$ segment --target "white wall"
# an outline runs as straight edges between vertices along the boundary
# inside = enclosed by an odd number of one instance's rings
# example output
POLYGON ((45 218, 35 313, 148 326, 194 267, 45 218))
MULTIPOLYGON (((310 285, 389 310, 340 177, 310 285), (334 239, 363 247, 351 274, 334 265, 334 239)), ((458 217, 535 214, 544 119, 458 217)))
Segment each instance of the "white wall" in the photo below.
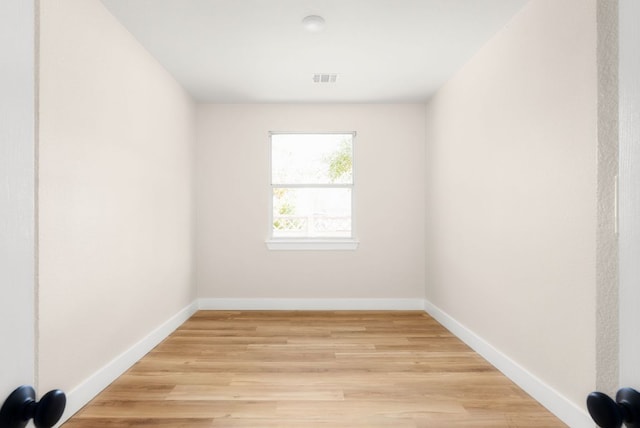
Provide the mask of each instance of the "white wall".
POLYGON ((637 333, 640 320, 640 287, 639 283, 640 273, 640 199, 640 145, 640 86, 637 78, 640 74, 640 58, 638 54, 640 47, 640 29, 637 24, 640 17, 640 3, 635 0, 622 0, 620 4, 620 221, 620 353, 621 360, 620 371, 620 386, 640 389, 640 341, 637 333))
POLYGON ((39 285, 39 349, 40 389, 63 388, 69 392, 193 301, 196 290, 192 276, 193 240, 192 182, 194 107, 190 99, 176 82, 96 0, 49 0, 41 2, 39 189, 39 285))
POLYGON ((35 348, 34 305, 35 273, 35 113, 35 34, 34 1, 16 0, 3 0, 0 4, 0 214, 0 341, 0 404, 15 387, 25 384, 32 384, 34 380, 35 348))
POLYGON ((197 282, 201 298, 276 299, 296 298, 301 299, 422 299, 424 295, 424 105, 202 105, 197 108, 197 213, 197 282), (295 252, 266 250, 265 243, 268 234, 269 180, 268 131, 320 132, 325 131, 356 131, 355 150, 355 211, 359 248, 355 251, 295 252))
POLYGON ((573 0, 569 1, 537 0, 530 3, 435 95, 427 107, 427 299, 544 383, 582 408, 587 393, 595 387, 595 354, 597 186, 597 130, 596 1, 573 0))

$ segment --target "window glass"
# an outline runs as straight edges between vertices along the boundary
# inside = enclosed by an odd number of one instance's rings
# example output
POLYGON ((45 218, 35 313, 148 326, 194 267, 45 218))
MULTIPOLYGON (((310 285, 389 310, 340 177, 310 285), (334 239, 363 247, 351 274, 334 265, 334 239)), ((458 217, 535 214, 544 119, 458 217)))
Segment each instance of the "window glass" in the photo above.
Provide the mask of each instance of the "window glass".
POLYGON ((351 188, 282 188, 278 187, 273 189, 273 237, 351 237, 351 188))
POLYGON ((271 178, 272 196, 271 213, 272 223, 271 238, 351 238, 353 234, 353 220, 352 216, 353 194, 353 133, 309 134, 281 134, 271 133, 271 178))
POLYGON ((274 134, 272 138, 272 184, 313 184, 352 183, 353 178, 352 171, 353 151, 352 134, 274 134))

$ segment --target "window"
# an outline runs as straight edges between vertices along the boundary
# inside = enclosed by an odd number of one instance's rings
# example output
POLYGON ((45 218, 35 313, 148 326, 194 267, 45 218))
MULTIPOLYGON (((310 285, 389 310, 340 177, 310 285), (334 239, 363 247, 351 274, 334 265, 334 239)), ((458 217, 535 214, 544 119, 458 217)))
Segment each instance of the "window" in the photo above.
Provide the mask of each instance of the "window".
POLYGON ((353 162, 354 133, 271 133, 271 179, 270 238, 267 242, 270 249, 355 249, 353 218, 353 201, 354 185, 353 162))

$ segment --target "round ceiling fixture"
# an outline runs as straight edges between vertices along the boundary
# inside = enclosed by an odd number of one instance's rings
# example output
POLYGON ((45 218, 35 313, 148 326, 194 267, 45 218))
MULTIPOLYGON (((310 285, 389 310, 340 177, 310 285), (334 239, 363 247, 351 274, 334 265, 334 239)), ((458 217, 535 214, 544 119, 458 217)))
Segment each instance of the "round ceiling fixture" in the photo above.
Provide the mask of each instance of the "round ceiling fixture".
POLYGON ((307 31, 312 32, 319 32, 323 30, 325 25, 325 20, 321 16, 315 15, 310 15, 305 17, 302 21, 303 26, 307 31))

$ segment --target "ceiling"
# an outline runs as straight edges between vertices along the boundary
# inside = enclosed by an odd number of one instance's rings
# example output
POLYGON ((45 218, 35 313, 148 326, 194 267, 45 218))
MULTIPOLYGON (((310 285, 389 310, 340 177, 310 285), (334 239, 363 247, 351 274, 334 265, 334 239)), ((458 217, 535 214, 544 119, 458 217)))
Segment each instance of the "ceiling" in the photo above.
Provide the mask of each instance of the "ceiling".
POLYGON ((302 103, 335 102, 365 103, 380 102, 424 102, 466 62, 523 7, 527 0, 102 0, 103 4, 184 87, 195 99, 202 102, 241 103, 297 102, 302 103), (309 32, 302 26, 302 19, 309 15, 321 15, 326 21, 322 32, 309 32), (313 83, 315 73, 336 73, 336 83, 313 83))

